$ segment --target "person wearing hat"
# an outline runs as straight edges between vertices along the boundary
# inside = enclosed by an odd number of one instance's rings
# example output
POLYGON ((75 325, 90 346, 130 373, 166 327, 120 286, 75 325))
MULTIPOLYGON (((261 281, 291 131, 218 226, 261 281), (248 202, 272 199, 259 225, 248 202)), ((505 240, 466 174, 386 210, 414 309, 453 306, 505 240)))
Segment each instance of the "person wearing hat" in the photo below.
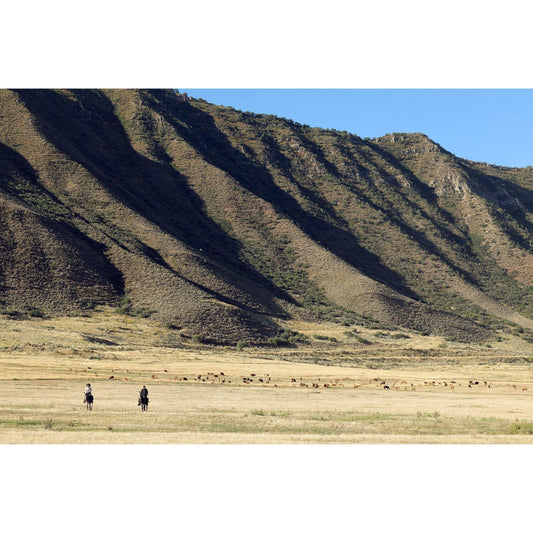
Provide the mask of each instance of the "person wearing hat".
POLYGON ((85 389, 85 395, 84 404, 87 400, 87 396, 92 394, 92 388, 90 384, 91 383, 87 383, 85 389))

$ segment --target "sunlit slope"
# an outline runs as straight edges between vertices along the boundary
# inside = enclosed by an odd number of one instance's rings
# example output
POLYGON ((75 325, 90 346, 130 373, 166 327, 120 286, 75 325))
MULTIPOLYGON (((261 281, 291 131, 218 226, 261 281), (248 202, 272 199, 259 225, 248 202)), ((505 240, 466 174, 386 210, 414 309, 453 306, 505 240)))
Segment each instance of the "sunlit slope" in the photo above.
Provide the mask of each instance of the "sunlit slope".
POLYGON ((499 328, 512 326, 533 327, 531 289, 531 169, 503 170, 491 177, 491 168, 456 159, 420 134, 367 141, 346 133, 306 127, 278 117, 255 115, 196 101, 170 91, 152 90, 0 91, 0 303, 7 312, 31 308, 42 313, 76 312, 99 302, 127 306, 129 312, 149 316, 183 333, 223 342, 264 342, 275 334, 277 318, 324 318, 349 323, 372 321, 401 325, 465 340, 484 340, 499 328))

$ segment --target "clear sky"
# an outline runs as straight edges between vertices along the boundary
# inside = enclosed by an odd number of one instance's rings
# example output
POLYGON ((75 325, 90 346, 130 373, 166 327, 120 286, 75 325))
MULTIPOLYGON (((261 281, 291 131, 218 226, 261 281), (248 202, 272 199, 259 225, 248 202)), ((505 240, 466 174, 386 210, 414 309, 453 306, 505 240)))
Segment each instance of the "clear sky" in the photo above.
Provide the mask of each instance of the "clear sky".
POLYGON ((460 157, 476 161, 514 167, 533 166, 533 90, 527 89, 178 89, 196 98, 203 98, 212 103, 231 106, 237 109, 259 113, 272 114, 292 119, 302 124, 348 131, 363 137, 375 137, 394 132, 422 132, 449 151, 460 157))

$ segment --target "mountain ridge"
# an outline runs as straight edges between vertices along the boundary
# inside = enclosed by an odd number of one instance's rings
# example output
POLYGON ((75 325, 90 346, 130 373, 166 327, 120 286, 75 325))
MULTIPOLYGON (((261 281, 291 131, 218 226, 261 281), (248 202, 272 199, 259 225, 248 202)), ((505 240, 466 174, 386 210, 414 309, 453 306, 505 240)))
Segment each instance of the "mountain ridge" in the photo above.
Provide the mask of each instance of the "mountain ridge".
POLYGON ((510 169, 459 159, 423 134, 390 134, 370 141, 342 132, 313 128, 277 117, 237 111, 196 100, 170 90, 0 90, 0 275, 0 309, 13 312, 29 306, 45 313, 80 312, 89 305, 127 303, 128 312, 145 313, 188 336, 198 335, 216 342, 266 342, 278 332, 277 319, 299 316, 357 323, 370 320, 398 325, 465 340, 486 340, 498 330, 517 326, 533 329, 532 276, 533 168, 510 169))

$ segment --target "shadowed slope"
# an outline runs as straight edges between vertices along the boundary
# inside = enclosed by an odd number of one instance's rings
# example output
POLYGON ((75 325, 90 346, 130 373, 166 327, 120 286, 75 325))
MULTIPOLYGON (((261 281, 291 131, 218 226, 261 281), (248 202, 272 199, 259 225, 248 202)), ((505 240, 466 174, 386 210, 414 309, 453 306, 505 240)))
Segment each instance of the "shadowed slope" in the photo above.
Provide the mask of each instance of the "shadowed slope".
POLYGON ((73 311, 90 302, 115 302, 125 294, 134 308, 182 331, 184 335, 198 334, 223 342, 242 340, 260 343, 275 333, 275 317, 312 316, 351 322, 358 316, 464 339, 485 339, 502 318, 530 327, 533 305, 531 298, 531 189, 527 169, 510 179, 507 169, 486 173, 479 164, 459 160, 422 135, 389 136, 369 142, 349 134, 306 127, 277 117, 255 115, 191 100, 172 91, 105 90, 25 91, 0 91, 0 183, 2 258, 0 262, 3 305, 31 304, 49 312, 73 311), (513 251, 510 262, 502 252, 510 245, 513 251), (56 278, 66 280, 58 293, 56 278))

